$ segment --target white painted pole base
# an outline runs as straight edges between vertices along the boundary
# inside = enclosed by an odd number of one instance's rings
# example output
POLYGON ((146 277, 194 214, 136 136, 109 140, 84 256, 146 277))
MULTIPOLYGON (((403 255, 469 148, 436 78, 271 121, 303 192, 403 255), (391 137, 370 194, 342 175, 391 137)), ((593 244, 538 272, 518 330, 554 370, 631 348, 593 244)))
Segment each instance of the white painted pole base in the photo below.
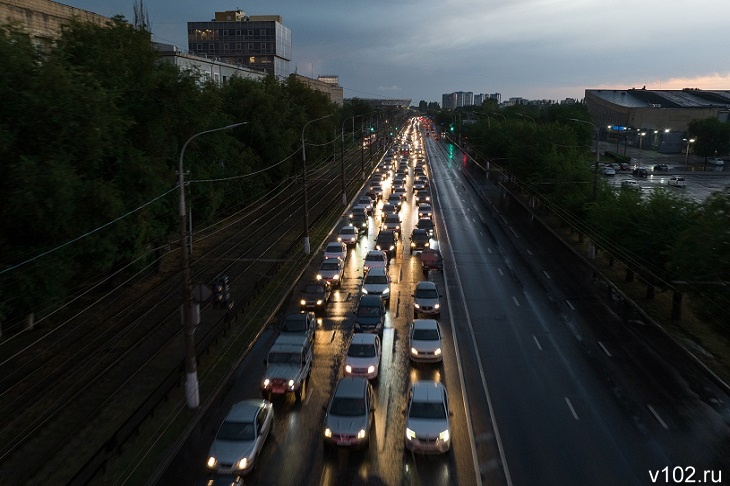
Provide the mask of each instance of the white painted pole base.
POLYGON ((199 404, 199 386, 198 382, 197 371, 192 373, 187 373, 186 378, 185 388, 186 398, 187 405, 189 409, 194 409, 198 408, 199 404))
POLYGON ((305 238, 304 236, 304 252, 307 256, 308 255, 310 254, 310 239, 307 235, 305 238))
POLYGON ((342 194, 342 199, 343 205, 347 206, 347 197, 345 193, 342 194))

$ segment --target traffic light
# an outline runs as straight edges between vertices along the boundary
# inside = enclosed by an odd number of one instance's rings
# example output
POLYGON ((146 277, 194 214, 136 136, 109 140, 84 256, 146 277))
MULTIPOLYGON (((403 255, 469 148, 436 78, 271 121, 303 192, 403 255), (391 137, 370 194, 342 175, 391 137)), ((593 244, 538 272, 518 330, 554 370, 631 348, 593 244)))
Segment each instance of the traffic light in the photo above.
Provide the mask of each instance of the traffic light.
POLYGON ((450 132, 454 133, 452 132, 454 132, 454 127, 452 122, 449 127, 450 132))
POLYGON ((371 133, 374 132, 374 127, 370 127, 370 131, 371 133))
POLYGON ((216 307, 226 308, 231 309, 233 306, 233 301, 230 294, 229 277, 226 275, 222 275, 213 285, 213 302, 216 307))

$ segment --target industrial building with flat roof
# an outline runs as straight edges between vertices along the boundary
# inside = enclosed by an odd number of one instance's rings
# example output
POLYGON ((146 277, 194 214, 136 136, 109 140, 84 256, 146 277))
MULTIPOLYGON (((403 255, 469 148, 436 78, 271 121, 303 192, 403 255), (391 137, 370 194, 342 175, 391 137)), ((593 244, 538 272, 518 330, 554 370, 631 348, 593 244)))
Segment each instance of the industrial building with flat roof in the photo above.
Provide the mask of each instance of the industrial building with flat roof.
POLYGON ((727 122, 730 111, 730 90, 702 90, 698 89, 662 90, 634 89, 627 90, 602 90, 586 89, 585 94, 585 101, 592 118, 604 140, 622 140, 626 143, 637 146, 642 143, 643 148, 652 148, 665 153, 682 152, 690 121, 715 118, 722 122, 727 122))

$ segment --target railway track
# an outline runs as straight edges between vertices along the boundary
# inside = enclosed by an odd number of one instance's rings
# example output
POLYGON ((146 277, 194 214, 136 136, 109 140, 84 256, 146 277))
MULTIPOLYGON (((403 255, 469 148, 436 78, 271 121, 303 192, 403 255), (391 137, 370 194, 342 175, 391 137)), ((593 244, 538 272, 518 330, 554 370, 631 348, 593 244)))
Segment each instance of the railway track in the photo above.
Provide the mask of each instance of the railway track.
MULTIPOLYGON (((158 386, 162 378, 179 369, 183 358, 183 342, 179 314, 181 300, 179 271, 167 272, 163 277, 154 276, 150 266, 139 278, 153 288, 140 294, 119 289, 73 312, 70 308, 58 316, 53 327, 46 325, 11 353, 3 352, 0 366, 0 415, 4 417, 0 437, 0 476, 17 485, 55 477, 54 482, 68 482, 102 448, 109 447, 109 438, 116 430, 115 425, 129 417, 158 386), (69 456, 79 458, 69 465, 69 456)), ((195 248, 205 241, 207 249, 192 257, 193 282, 211 283, 220 275, 228 275, 232 293, 238 305, 243 305, 255 294, 261 278, 271 278, 283 262, 291 262, 301 243, 301 183, 292 180, 282 182, 277 189, 215 227, 195 234, 195 248)), ((336 216, 342 211, 340 165, 325 161, 312 169, 309 186, 311 225, 336 216)), ((215 324, 225 317, 225 312, 211 308, 201 309, 206 317, 195 332, 203 336, 221 328, 215 324)), ((360 158, 357 150, 347 156, 346 175, 351 192, 360 178, 360 158)))

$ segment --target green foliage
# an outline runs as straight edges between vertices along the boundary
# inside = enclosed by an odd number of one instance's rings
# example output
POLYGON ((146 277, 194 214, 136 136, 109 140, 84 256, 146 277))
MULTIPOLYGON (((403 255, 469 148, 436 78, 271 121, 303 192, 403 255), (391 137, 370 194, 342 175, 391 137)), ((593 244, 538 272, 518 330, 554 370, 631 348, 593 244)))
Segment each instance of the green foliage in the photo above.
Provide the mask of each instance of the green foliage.
POLYGON ((701 120, 694 120, 688 124, 688 132, 696 139, 693 145, 693 149, 696 154, 707 157, 712 156, 720 156, 730 153, 730 123, 720 121, 716 118, 708 118, 701 120))
MULTIPOLYGON (((181 72, 177 67, 161 62, 147 31, 135 29, 120 18, 115 18, 105 27, 75 22, 66 27, 54 48, 36 49, 26 34, 11 27, 0 27, 1 70, 0 125, 0 191, 3 231, 0 235, 0 319, 13 321, 91 283, 103 280, 120 268, 136 269, 155 258, 155 248, 177 239, 176 175, 182 146, 193 134, 247 120, 248 125, 194 139, 187 147, 184 160, 189 179, 214 181, 190 184, 190 202, 196 226, 210 223, 240 208, 275 183, 300 171, 300 159, 290 157, 300 149, 302 128, 307 121, 338 112, 325 96, 292 79, 282 82, 271 77, 259 82, 234 77, 224 86, 202 82, 195 72, 181 72), (239 177, 271 166, 289 157, 287 162, 254 178, 239 177)), ((337 119, 332 117, 307 127, 307 142, 324 143, 333 140, 337 119)))

